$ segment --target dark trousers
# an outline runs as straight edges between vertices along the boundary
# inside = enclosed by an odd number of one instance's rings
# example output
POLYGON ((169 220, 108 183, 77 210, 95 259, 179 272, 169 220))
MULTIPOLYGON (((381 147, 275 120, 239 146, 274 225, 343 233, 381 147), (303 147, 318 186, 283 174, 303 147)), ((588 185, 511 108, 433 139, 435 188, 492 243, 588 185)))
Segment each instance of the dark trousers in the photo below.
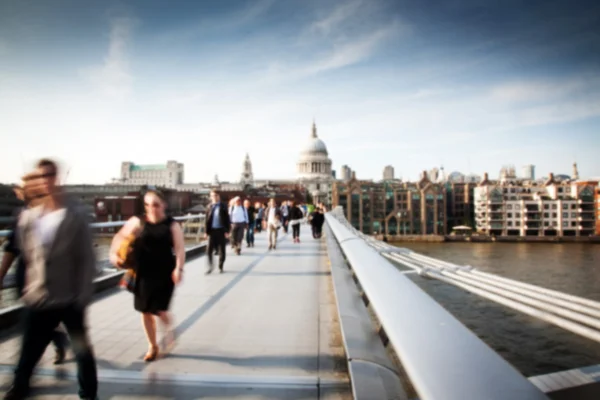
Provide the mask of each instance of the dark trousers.
POLYGON ((254 244, 254 235, 255 225, 255 221, 254 221, 250 223, 249 224, 246 230, 246 241, 249 246, 254 244))
MULTIPOLYGON (((57 352, 60 351, 64 351, 67 346, 68 342, 67 335, 58 327, 54 331, 51 340, 57 352)), ((17 294, 19 298, 22 297, 24 289, 25 281, 25 266, 20 259, 17 267, 16 274, 16 284, 17 294)))
POLYGON ((262 230, 262 220, 261 218, 257 218, 255 221, 255 232, 260 233, 262 230))
POLYGON ((245 223, 233 223, 232 226, 233 226, 231 235, 232 247, 235 249, 239 249, 241 248, 241 244, 243 240, 244 234, 244 232, 246 225, 245 223))
POLYGON ((299 223, 297 224, 292 225, 293 234, 293 238, 299 238, 300 234, 300 225, 299 223))
POLYGON ((208 261, 211 267, 213 264, 213 255, 216 249, 219 255, 219 268, 222 269, 226 258, 226 247, 225 230, 221 228, 219 229, 213 229, 210 233, 209 237, 207 253, 208 261))
POLYGON ((72 342, 72 347, 76 356, 78 368, 78 378, 80 389, 79 395, 83 398, 95 399, 97 395, 97 376, 96 363, 85 325, 85 310, 73 305, 50 309, 27 309, 24 322, 25 326, 20 356, 15 373, 14 382, 15 391, 26 394, 29 390, 29 384, 33 371, 51 340, 58 325, 62 322, 65 326, 72 342))
POLYGON ((284 230, 286 234, 288 231, 288 227, 289 217, 287 216, 282 216, 281 222, 284 230))
POLYGON ((322 226, 312 225, 312 233, 314 238, 320 238, 322 234, 322 226))

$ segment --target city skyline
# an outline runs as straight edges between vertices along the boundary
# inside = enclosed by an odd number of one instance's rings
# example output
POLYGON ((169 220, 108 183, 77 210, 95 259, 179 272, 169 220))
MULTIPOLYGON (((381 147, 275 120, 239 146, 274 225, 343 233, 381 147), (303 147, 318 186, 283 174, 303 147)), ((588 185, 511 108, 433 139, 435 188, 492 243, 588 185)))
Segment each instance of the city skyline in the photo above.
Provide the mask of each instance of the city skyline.
POLYGON ((600 163, 596 154, 600 144, 600 38, 591 33, 599 20, 600 5, 592 1, 511 1, 483 6, 471 1, 440 2, 434 7, 393 0, 309 1, 260 1, 214 2, 146 2, 110 1, 83 5, 76 1, 34 2, 0 2, 0 129, 5 147, 0 182, 16 182, 35 159, 47 156, 60 160, 69 174, 68 183, 106 183, 118 175, 121 160, 150 165, 176 159, 186 165, 185 182, 210 182, 216 173, 222 181, 238 181, 245 154, 250 153, 256 178, 295 178, 299 150, 308 138, 313 117, 337 172, 345 164, 355 170, 359 179, 381 179, 384 165, 393 165, 397 177, 415 181, 423 170, 444 166, 446 172, 496 176, 504 165, 535 165, 535 176, 570 174, 573 162, 578 164, 581 179, 600 177, 600 163))

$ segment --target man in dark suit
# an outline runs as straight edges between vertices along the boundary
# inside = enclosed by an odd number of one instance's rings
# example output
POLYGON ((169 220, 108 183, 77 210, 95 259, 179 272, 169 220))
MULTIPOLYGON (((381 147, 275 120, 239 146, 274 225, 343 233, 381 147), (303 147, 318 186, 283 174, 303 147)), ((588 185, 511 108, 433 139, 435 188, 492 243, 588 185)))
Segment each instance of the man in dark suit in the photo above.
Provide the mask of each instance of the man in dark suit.
MULTIPOLYGON (((5 277, 14 260, 17 259, 17 265, 15 273, 15 282, 18 298, 22 297, 24 291, 25 283, 26 267, 24 257, 20 256, 21 252, 17 240, 18 227, 17 223, 22 208, 15 213, 15 222, 13 228, 10 233, 4 249, 4 253, 0 267, 0 289, 2 288, 2 284, 5 277)), ((13 188, 18 199, 24 202, 24 209, 36 206, 39 200, 32 199, 31 188, 31 182, 38 178, 34 172, 23 177, 23 188, 17 187, 13 188)), ((58 327, 53 334, 52 341, 54 344, 56 353, 54 363, 57 364, 62 364, 65 358, 67 339, 66 334, 58 327)))
POLYGON ((211 191, 210 195, 212 203, 206 215, 205 222, 205 230, 208 241, 207 255, 208 263, 208 268, 206 273, 209 274, 214 270, 213 259, 213 253, 216 248, 219 254, 219 269, 222 274, 226 255, 226 242, 231 228, 231 224, 227 206, 221 203, 219 194, 215 191, 211 191))
POLYGON ((50 160, 41 160, 37 165, 36 193, 41 198, 39 206, 23 210, 19 218, 17 229, 17 240, 26 265, 26 276, 22 299, 27 306, 25 315, 22 345, 12 387, 5 396, 4 400, 22 400, 28 396, 30 379, 35 367, 53 336, 56 328, 61 322, 65 325, 72 341, 77 360, 80 391, 80 398, 93 400, 97 398, 97 375, 95 358, 86 327, 86 311, 93 294, 93 279, 96 273, 96 259, 87 219, 79 204, 70 201, 63 196, 57 186, 58 166, 50 160))

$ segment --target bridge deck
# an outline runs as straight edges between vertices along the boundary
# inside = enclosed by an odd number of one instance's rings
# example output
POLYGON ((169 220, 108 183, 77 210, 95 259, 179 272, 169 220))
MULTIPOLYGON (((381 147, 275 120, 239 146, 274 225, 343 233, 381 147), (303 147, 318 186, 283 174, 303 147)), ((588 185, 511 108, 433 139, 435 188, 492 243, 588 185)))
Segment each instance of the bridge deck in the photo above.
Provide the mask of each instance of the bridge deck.
MULTIPOLYGON (((351 399, 324 241, 314 241, 303 225, 302 244, 293 244, 290 235, 281 235, 277 251, 268 252, 265 233, 256 235, 256 248, 244 248, 241 257, 228 252, 224 274, 204 275, 206 259, 202 257, 187 264, 183 283, 176 291, 172 306, 178 333, 178 343, 170 355, 148 364, 141 361, 147 347, 139 316, 133 309, 130 293, 114 290, 102 296, 90 307, 89 324, 99 367, 100 398, 121 399, 169 398, 186 399, 200 398, 279 399, 351 399)), ((76 398, 75 364, 70 356, 68 362, 58 368, 52 365, 53 350, 49 348, 39 366, 34 381, 34 399, 76 398)), ((10 337, 0 343, 0 389, 6 390, 19 349, 19 337, 10 337)))

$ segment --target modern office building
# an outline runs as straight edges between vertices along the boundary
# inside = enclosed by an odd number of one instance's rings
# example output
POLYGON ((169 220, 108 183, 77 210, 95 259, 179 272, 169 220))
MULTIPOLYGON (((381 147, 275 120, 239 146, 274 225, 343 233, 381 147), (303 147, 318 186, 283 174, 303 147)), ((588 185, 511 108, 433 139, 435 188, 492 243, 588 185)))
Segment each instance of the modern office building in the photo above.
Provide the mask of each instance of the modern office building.
POLYGON ((352 177, 352 169, 347 165, 343 165, 340 170, 340 175, 339 179, 343 181, 349 181, 352 177))
POLYGON ((522 168, 522 178, 525 180, 534 181, 535 179, 535 166, 530 164, 528 165, 524 165, 522 168))
POLYGON ((394 167, 390 165, 386 166, 385 165, 383 172, 383 180, 393 180, 395 179, 394 172, 394 167))

